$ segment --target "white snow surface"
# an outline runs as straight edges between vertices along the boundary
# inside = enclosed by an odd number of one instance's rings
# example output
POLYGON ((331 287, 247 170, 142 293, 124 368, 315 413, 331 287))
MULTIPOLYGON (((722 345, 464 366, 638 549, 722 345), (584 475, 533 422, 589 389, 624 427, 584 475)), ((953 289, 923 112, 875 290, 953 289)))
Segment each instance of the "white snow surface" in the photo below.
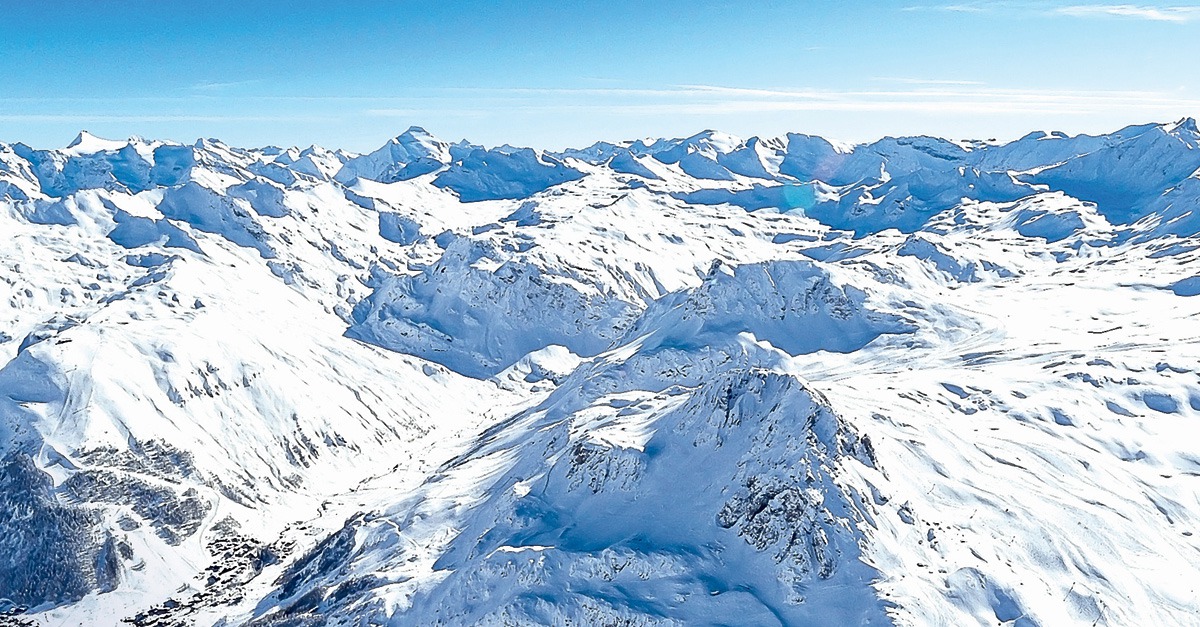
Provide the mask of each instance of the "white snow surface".
POLYGON ((805 135, 742 139, 711 130, 684 139, 607 143, 561 153, 443 142, 416 126, 366 156, 321 148, 237 148, 218 142, 109 141, 84 132, 64 150, 0 143, 0 446, 0 625, 1003 625, 1194 625, 1200 615, 1200 333, 1200 130, 1191 119, 1091 136, 1035 133, 1005 146, 908 136, 852 147, 805 135))

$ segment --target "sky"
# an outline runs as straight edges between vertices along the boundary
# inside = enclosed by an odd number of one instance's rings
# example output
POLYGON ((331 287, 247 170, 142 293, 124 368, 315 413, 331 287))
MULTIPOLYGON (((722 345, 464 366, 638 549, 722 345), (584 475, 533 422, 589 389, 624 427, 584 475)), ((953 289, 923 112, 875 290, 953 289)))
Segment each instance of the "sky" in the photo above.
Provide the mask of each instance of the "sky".
POLYGON ((856 143, 890 135, 928 134, 961 139, 1014 139, 1032 130, 1100 133, 1130 124, 1200 117, 1200 4, 1093 4, 1069 2, 774 1, 720 2, 708 0, 406 1, 279 1, 0 0, 0 140, 46 148, 66 146, 82 128, 105 138, 147 137, 189 142, 209 136, 240 146, 311 145, 368 152, 414 124, 446 139, 558 149, 608 140, 687 136, 709 128, 744 136, 803 132, 856 143))

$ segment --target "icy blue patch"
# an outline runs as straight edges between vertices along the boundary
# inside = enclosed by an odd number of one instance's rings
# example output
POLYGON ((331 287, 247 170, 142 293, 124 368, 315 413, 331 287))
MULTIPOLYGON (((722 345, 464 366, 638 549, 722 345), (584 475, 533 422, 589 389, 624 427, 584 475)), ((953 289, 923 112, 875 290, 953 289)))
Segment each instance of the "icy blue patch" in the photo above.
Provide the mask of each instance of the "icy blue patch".
POLYGON ((1060 409, 1056 408, 1051 408, 1051 413, 1055 423, 1061 426, 1074 426, 1073 420, 1064 412, 1060 409))
POLYGON ((43 201, 35 201, 27 203, 21 203, 17 208, 28 221, 35 224, 69 226, 78 224, 75 218, 62 201, 49 202, 43 201))
POLYGON ((1106 407, 1112 412, 1122 416, 1129 417, 1134 417, 1135 415, 1120 405, 1111 401, 1106 401, 1106 407))
POLYGON ((132 215, 118 209, 114 214, 114 220, 118 225, 108 234, 108 238, 118 245, 131 249, 153 244, 161 244, 168 248, 183 248, 198 253, 202 252, 195 240, 182 230, 165 220, 158 220, 132 215))
POLYGON ((170 186, 178 185, 188 179, 191 169, 195 164, 194 150, 189 146, 160 146, 153 151, 155 165, 151 168, 150 175, 151 180, 155 185, 170 186))
POLYGON ((194 183, 187 183, 181 187, 168 190, 157 207, 165 217, 185 221, 201 231, 219 235, 237 245, 257 250, 263 258, 275 258, 275 252, 263 241, 266 237, 257 223, 243 210, 227 199, 206 188, 194 183))
POLYGON ((370 197, 360 195, 346 188, 343 192, 346 199, 352 203, 364 209, 371 210, 377 210, 377 204, 375 199, 370 197))
POLYGON ((379 212, 379 228, 381 237, 389 241, 403 245, 409 245, 415 243, 420 237, 420 225, 415 221, 405 216, 393 213, 379 212))
POLYGON ((261 216, 280 218, 287 215, 289 211, 284 204, 284 190, 270 183, 255 180, 251 180, 231 187, 226 191, 229 196, 246 200, 254 211, 261 216))
POLYGON ((932 263, 938 270, 947 274, 956 281, 965 282, 976 282, 980 280, 976 275, 974 264, 967 263, 952 256, 933 243, 925 239, 914 236, 907 239, 896 253, 901 256, 911 256, 932 263))
POLYGON ((657 180, 661 180, 661 178, 648 168, 641 163, 629 152, 625 151, 614 155, 608 163, 609 168, 616 172, 637 176, 648 179, 657 180))
POLYGON ((817 237, 809 235, 792 233, 778 233, 772 237, 772 243, 777 244, 785 244, 794 241, 803 241, 807 242, 816 241, 817 237))
POLYGON ((28 195, 20 188, 7 181, 0 181, 0 199, 6 199, 18 201, 24 201, 29 200, 28 195))
POLYGON ((435 186, 455 191, 463 202, 506 199, 523 199, 554 186, 582 178, 584 174, 548 157, 541 157, 531 149, 498 149, 486 150, 474 147, 432 182, 435 186))
POLYGON ((752 211, 767 208, 776 208, 784 211, 797 210, 809 210, 818 203, 813 185, 789 183, 781 185, 767 186, 756 184, 750 189, 736 191, 724 189, 703 189, 686 193, 681 192, 671 193, 673 197, 692 204, 714 205, 721 204, 728 204, 752 211))
POLYGON ((127 255, 122 258, 123 262, 134 267, 151 268, 163 265, 179 257, 175 256, 169 256, 159 253, 143 253, 145 254, 127 255))
POLYGON ((1051 243, 1060 241, 1072 235, 1085 226, 1082 218, 1077 212, 1051 213, 1042 211, 1022 210, 1017 216, 1016 231, 1025 237, 1040 237, 1051 243))
POLYGON ((516 210, 509 215, 501 219, 501 222, 515 222, 516 226, 522 227, 531 226, 535 226, 541 223, 542 219, 541 215, 537 210, 537 203, 530 201, 524 203, 516 210))
POLYGON ((818 261, 831 262, 841 261, 858 257, 869 253, 872 250, 865 248, 861 248, 841 242, 835 242, 833 243, 804 249, 799 252, 805 256, 818 261))
POLYGON ((1142 399, 1145 405, 1151 409, 1163 413, 1177 413, 1180 409, 1178 400, 1171 396, 1166 394, 1155 392, 1148 392, 1144 394, 1142 399))
POLYGON ((1187 297, 1200 295, 1200 276, 1195 276, 1183 279, 1175 283, 1171 287, 1172 291, 1177 295, 1187 297))
POLYGON ((961 399, 966 399, 969 395, 963 388, 957 385, 944 382, 940 385, 948 391, 957 396, 961 399))

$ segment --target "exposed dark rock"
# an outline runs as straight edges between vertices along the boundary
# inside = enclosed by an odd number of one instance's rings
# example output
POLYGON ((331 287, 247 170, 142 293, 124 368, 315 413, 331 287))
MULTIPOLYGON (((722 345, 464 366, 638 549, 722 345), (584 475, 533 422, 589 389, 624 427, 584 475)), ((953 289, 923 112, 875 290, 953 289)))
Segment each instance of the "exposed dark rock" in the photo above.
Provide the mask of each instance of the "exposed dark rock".
POLYGON ((111 590, 116 583, 117 573, 110 538, 96 532, 99 516, 89 508, 59 503, 55 498, 51 477, 37 467, 32 458, 23 453, 10 453, 0 464, 0 597, 18 605, 33 607, 75 602, 94 590, 111 590))

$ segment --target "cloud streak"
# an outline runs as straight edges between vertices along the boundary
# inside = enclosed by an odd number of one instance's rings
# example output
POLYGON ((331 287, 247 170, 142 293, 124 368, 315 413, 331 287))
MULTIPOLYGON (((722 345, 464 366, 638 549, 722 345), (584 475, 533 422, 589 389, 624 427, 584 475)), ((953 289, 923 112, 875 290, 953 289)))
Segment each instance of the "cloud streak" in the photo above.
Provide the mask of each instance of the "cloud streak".
POLYGON ((1115 4, 1111 5, 1074 5, 1055 9, 1052 13, 1075 17, 1116 17, 1165 22, 1184 23, 1200 19, 1200 7, 1190 6, 1168 6, 1164 7, 1144 5, 1115 4))
POLYGON ((989 7, 981 4, 976 4, 971 4, 926 5, 916 5, 903 7, 901 11, 926 11, 930 10, 963 13, 984 13, 989 11, 989 7))
POLYGON ((878 89, 839 90, 808 88, 771 88, 700 84, 689 84, 644 88, 612 87, 555 88, 551 87, 463 87, 422 89, 405 95, 297 96, 229 95, 217 99, 180 97, 170 100, 173 111, 166 113, 144 111, 117 116, 107 112, 122 109, 120 99, 54 100, 56 111, 47 111, 34 99, 0 99, 15 106, 0 115, 0 122, 83 123, 116 122, 151 123, 180 122, 207 123, 343 123, 362 118, 485 119, 519 115, 553 115, 601 117, 738 116, 795 112, 881 113, 1005 117, 1035 114, 1088 116, 1097 114, 1145 117, 1195 115, 1200 109, 1200 99, 1180 93, 1124 90, 1061 90, 996 88, 973 81, 890 77, 875 77, 878 89), (212 110, 214 102, 243 114, 235 116, 212 110))
POLYGON ((29 122, 52 123, 56 122, 75 123, 112 122, 153 123, 174 122, 330 122, 336 118, 325 116, 220 115, 169 114, 165 115, 115 115, 80 113, 48 114, 0 114, 0 122, 29 122))
POLYGON ((417 115, 474 115, 524 113, 580 113, 621 116, 697 115, 745 114, 779 112, 887 112, 1010 115, 1035 114, 1087 114, 1141 112, 1146 114, 1200 111, 1200 100, 1158 92, 1138 91, 1088 91, 1009 89, 989 88, 961 81, 933 84, 928 89, 838 90, 745 88, 714 85, 681 85, 673 88, 636 90, 568 89, 509 90, 499 89, 473 90, 476 98, 468 108, 434 107, 411 101, 400 107, 373 107, 365 111, 366 115, 381 117, 407 117, 417 115))
POLYGON ((986 84, 982 81, 964 80, 936 79, 929 79, 905 77, 872 77, 871 80, 879 82, 912 85, 943 86, 980 86, 986 84))
POLYGON ((1081 18, 1121 18, 1136 20, 1175 23, 1184 23, 1200 20, 1200 6, 1180 5, 1116 4, 1077 4, 1065 6, 1054 6, 1053 3, 1032 1, 1022 2, 1010 2, 1001 0, 994 2, 982 2, 930 5, 914 5, 903 7, 901 11, 909 12, 920 11, 933 11, 972 14, 995 13, 1029 16, 1063 16, 1081 18))
POLYGON ((190 89, 201 92, 207 92, 222 91, 257 84, 261 82, 259 79, 248 79, 244 80, 219 82, 211 81, 203 81, 191 85, 190 89))

